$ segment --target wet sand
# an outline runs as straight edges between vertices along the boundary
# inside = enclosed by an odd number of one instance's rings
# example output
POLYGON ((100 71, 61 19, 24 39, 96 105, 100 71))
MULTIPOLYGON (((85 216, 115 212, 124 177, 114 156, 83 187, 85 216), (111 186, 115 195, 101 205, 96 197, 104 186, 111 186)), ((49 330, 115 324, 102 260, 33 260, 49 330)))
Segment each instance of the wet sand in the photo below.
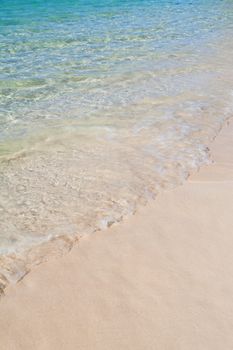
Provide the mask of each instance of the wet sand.
POLYGON ((204 167, 196 174, 192 175, 184 185, 172 190, 161 193, 156 200, 139 210, 137 214, 127 219, 122 223, 84 239, 68 254, 63 257, 38 266, 20 282, 7 288, 5 297, 0 300, 0 348, 6 350, 51 350, 55 349, 82 350, 157 350, 229 350, 233 349, 233 162, 233 121, 221 131, 210 147, 214 163, 204 167))

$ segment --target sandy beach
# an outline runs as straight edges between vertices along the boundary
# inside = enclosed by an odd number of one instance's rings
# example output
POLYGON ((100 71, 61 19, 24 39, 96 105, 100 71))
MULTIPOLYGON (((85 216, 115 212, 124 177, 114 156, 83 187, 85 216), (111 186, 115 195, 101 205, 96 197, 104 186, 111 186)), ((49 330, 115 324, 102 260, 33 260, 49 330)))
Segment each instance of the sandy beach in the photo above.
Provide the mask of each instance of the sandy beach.
POLYGON ((191 176, 185 184, 175 189, 161 193, 156 200, 141 208, 137 214, 108 229, 81 240, 70 253, 59 259, 53 259, 37 267, 20 282, 7 288, 6 295, 0 300, 0 348, 4 350, 51 350, 56 349, 79 350, 150 350, 208 350, 233 349, 233 234, 233 138, 233 121, 222 130, 210 147, 213 163, 200 169, 198 173, 191 176))

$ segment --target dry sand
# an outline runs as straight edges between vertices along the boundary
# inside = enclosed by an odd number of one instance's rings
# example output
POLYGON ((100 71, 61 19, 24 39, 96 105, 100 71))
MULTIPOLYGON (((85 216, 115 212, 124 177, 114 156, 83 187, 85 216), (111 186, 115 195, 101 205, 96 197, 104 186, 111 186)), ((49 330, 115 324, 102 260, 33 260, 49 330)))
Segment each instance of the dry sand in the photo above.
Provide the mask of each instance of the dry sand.
POLYGON ((156 200, 140 210, 137 214, 117 226, 84 239, 68 254, 62 258, 44 263, 36 268, 19 283, 8 288, 0 303, 0 350, 48 350, 66 349, 71 350, 166 350, 233 350, 233 344, 233 122, 229 126, 224 128, 211 147, 211 153, 215 163, 202 168, 196 175, 191 176, 185 185, 161 194, 156 200))

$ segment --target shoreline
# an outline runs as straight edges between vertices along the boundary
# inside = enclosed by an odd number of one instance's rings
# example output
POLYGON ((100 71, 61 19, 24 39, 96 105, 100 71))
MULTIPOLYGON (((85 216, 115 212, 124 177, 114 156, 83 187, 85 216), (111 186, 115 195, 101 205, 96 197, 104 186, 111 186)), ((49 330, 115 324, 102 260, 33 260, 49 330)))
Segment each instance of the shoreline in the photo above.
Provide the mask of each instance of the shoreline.
MULTIPOLYGON (((54 258, 58 258, 68 253, 86 235, 85 230, 85 224, 82 228, 84 231, 77 234, 78 230, 75 235, 65 234, 66 228, 63 227, 62 234, 54 237, 48 236, 34 244, 23 249, 10 252, 0 256, 0 298, 4 295, 4 291, 10 284, 14 284, 20 281, 38 265, 54 258)), ((137 197, 132 205, 133 209, 128 206, 129 213, 123 211, 119 216, 112 219, 108 217, 107 212, 98 220, 94 222, 88 234, 91 235, 96 232, 107 229, 113 225, 117 225, 136 213, 141 206, 146 206, 151 201, 158 197, 160 193, 169 189, 175 188, 181 185, 188 179, 190 175, 198 171, 203 164, 207 164, 210 160, 210 154, 208 144, 211 144, 217 136, 225 124, 231 118, 227 117, 220 123, 215 121, 212 126, 212 132, 209 132, 208 138, 208 142, 201 142, 202 153, 197 160, 200 164, 190 165, 186 164, 187 169, 183 170, 184 173, 176 175, 176 169, 174 168, 174 173, 170 174, 175 176, 173 180, 169 180, 166 185, 166 174, 163 179, 154 179, 153 184, 150 184, 149 197, 145 190, 143 195, 137 197), (165 187, 161 184, 165 180, 165 187)), ((36 232, 40 232, 39 227, 33 229, 36 232)), ((64 212, 60 209, 60 215, 64 212)), ((23 217, 27 217, 27 211, 23 217)), ((124 195, 122 194, 122 198, 124 202, 124 195)), ((56 224, 53 229, 56 231, 56 224)), ((180 166, 179 161, 176 165, 180 166)), ((57 223, 56 219, 53 223, 57 223)))
POLYGON ((199 171, 190 176, 183 185, 160 193, 155 201, 151 201, 144 207, 139 208, 136 214, 105 230, 81 239, 72 249, 70 253, 37 266, 17 284, 8 286, 0 303, 0 344, 5 349, 78 349, 134 349, 218 349, 222 348, 230 350, 233 346, 233 336, 231 331, 233 326, 233 307, 232 252, 233 240, 231 236, 233 199, 233 142, 231 138, 233 131, 233 120, 227 120, 209 147, 213 164, 200 167, 199 171))

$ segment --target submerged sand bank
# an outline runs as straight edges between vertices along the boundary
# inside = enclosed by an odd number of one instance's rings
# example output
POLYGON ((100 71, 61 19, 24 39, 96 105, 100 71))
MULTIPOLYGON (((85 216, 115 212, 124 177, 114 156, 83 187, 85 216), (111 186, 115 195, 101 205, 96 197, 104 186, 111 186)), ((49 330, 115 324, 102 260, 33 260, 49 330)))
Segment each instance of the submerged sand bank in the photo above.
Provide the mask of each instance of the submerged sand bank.
POLYGON ((160 194, 156 201, 152 202, 126 221, 105 231, 99 232, 83 240, 67 255, 60 259, 50 261, 36 268, 18 284, 10 286, 6 291, 6 296, 0 301, 0 348, 6 350, 22 349, 117 350, 129 349, 148 350, 193 350, 229 350, 233 348, 233 173, 233 121, 224 128, 211 146, 211 152, 214 163, 201 169, 196 175, 191 176, 184 186, 160 194))

